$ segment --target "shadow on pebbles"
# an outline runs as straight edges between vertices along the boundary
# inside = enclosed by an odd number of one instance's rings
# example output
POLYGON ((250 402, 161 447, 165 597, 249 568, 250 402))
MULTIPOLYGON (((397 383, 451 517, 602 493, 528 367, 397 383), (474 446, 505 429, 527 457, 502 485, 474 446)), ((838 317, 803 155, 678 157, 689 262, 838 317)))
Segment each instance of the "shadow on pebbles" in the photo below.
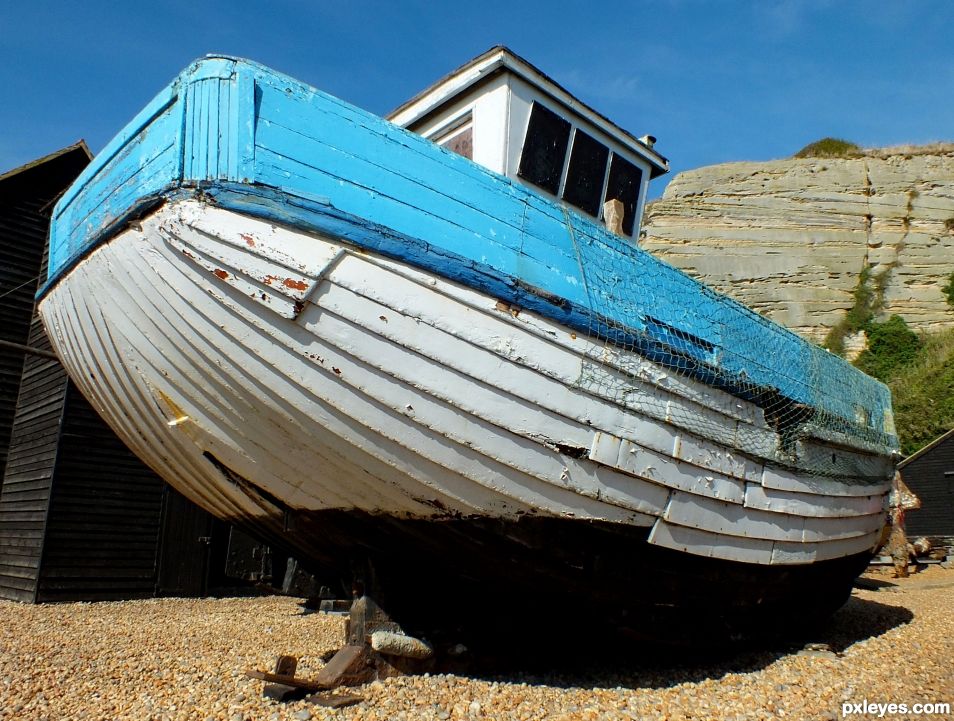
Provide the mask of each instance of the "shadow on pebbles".
MULTIPOLYGON (((363 700, 347 708, 330 709, 305 700, 283 703, 262 697, 262 682, 245 677, 246 669, 270 670, 281 653, 299 657, 298 676, 313 677, 344 636, 341 616, 303 615, 296 599, 284 597, 220 599, 171 599, 30 606, 0 601, 0 718, 21 721, 103 720, 168 721, 306 721, 312 719, 421 721, 455 719, 547 719, 595 721, 601 719, 842 719, 843 703, 954 703, 954 571, 932 567, 906 580, 864 582, 824 628, 809 639, 699 657, 688 651, 662 653, 632 641, 612 661, 580 654, 553 657, 546 664, 498 673, 436 674, 389 679, 346 690, 363 700)), ((528 629, 527 643, 542 629, 528 629)))

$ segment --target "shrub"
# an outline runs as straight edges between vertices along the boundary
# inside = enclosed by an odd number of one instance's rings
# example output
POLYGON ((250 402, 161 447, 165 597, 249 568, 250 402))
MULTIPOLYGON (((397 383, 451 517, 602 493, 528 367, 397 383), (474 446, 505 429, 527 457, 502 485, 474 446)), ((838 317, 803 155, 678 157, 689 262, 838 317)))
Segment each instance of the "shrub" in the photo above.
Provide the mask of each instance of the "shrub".
POLYGON ((841 139, 826 137, 805 146, 794 155, 795 158, 823 158, 844 157, 861 154, 862 150, 857 144, 841 139))
POLYGON ((853 292, 853 304, 844 317, 834 326, 830 330, 824 341, 823 346, 835 354, 843 356, 845 351, 845 339, 849 336, 865 329, 883 305, 883 290, 888 278, 884 273, 877 280, 875 289, 868 285, 872 278, 871 267, 866 264, 862 269, 853 292))
POLYGON ((881 323, 870 321, 865 328, 869 346, 855 359, 855 365, 868 374, 885 382, 895 375, 900 369, 912 363, 918 356, 922 345, 920 339, 908 326, 901 316, 893 315, 886 321, 881 323))
POLYGON ((910 455, 954 426, 954 329, 942 333, 929 335, 924 338, 921 351, 916 361, 898 370, 888 384, 892 392, 895 417, 902 453, 910 455))

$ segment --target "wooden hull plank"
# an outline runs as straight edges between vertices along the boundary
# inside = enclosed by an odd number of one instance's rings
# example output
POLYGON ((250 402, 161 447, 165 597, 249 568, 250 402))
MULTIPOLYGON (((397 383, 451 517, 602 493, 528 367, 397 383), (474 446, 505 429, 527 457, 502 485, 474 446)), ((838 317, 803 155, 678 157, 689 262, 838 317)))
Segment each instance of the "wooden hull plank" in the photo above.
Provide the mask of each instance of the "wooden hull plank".
MULTIPOLYGON (((116 369, 125 368, 126 391, 143 413, 153 413, 160 445, 141 437, 133 443, 147 456, 164 456, 159 447, 176 445, 186 473, 215 489, 211 506, 236 503, 250 515, 276 512, 258 497, 230 488, 229 473, 255 479, 254 484, 293 509, 350 508, 403 510, 418 517, 474 512, 508 517, 525 511, 669 529, 652 534, 649 543, 679 544, 688 529, 706 534, 684 544, 694 553, 737 561, 802 563, 818 549, 799 555, 796 547, 871 534, 882 520, 876 497, 855 495, 827 505, 820 494, 768 490, 755 482, 773 472, 761 463, 708 440, 579 387, 568 392, 566 383, 582 366, 572 333, 528 312, 500 313, 493 301, 443 281, 414 277, 419 271, 368 254, 350 253, 324 238, 291 233, 314 248, 303 257, 308 285, 293 318, 264 305, 208 267, 218 264, 260 280, 288 270, 287 261, 243 241, 279 232, 250 219, 187 203, 174 204, 92 255, 73 272, 97 292, 70 302, 83 306, 95 342, 129 349, 98 365, 103 381, 116 369), (128 293, 120 311, 94 302, 108 293, 128 293), (137 293, 111 287, 113 273, 136 279, 137 293), (160 343, 153 350, 129 351, 142 332, 160 343), (598 428, 612 425, 634 435, 623 439, 598 428), (210 449, 227 474, 203 457, 210 449), (221 309, 212 313, 203 300, 211 296, 221 309), (315 422, 325 430, 315 437, 315 422)), ((722 428, 763 430, 664 389, 664 375, 640 360, 647 394, 653 405, 709 413, 722 428)), ((116 426, 133 421, 118 405, 108 404, 116 426)), ((209 489, 191 489, 191 496, 208 498, 209 489)), ((830 481, 834 493, 854 485, 830 481)), ((109 390, 99 387, 90 394, 105 398, 109 390)))

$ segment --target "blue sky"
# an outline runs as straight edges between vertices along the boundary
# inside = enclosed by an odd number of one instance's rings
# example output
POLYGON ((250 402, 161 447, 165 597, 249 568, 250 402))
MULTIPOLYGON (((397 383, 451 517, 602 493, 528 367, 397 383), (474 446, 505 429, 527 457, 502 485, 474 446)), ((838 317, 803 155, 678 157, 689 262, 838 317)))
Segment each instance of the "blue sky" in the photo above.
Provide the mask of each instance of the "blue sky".
MULTIPOLYGON (((144 104, 194 58, 209 52, 223 52, 255 59, 371 111, 384 114, 449 71, 495 44, 506 44, 597 109, 637 135, 653 133, 675 172, 718 162, 782 158, 817 138, 837 135, 869 147, 954 139, 954 1, 930 0, 919 2, 816 0, 601 2, 367 2, 177 0, 129 5, 93 0, 55 3, 3 1, 0 6, 0 173, 83 138, 96 153, 144 104)), ((654 195, 661 193, 667 178, 655 182, 654 195)))

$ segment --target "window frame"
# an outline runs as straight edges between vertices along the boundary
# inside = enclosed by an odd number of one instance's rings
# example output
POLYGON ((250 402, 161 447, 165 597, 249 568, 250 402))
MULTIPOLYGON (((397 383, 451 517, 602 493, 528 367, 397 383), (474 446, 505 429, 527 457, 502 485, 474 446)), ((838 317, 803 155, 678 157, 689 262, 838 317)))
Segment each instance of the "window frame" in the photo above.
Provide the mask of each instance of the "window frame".
POLYGON ((447 146, 448 143, 467 131, 471 132, 471 152, 469 156, 457 153, 463 157, 473 161, 474 151, 475 122, 473 108, 468 109, 427 136, 427 139, 451 152, 458 152, 447 146))
MULTIPOLYGON (((566 166, 559 198, 586 214, 599 220, 602 214, 602 208, 606 187, 607 170, 612 158, 612 151, 609 146, 581 128, 575 127, 572 134, 572 141, 567 152, 566 166), (577 145, 581 135, 585 137, 587 143, 592 143, 597 148, 602 149, 604 156, 602 160, 602 175, 599 179, 592 177, 595 194, 596 212, 592 213, 589 209, 567 197, 568 184, 574 160, 574 152, 583 145, 577 145)), ((578 154, 577 159, 585 164, 586 158, 578 154)), ((574 183, 570 188, 578 187, 578 183, 574 183)))
POLYGON ((571 121, 537 100, 533 100, 530 107, 530 111, 524 133, 523 142, 516 172, 517 177, 549 194, 559 197, 566 174, 567 159, 574 131, 574 126, 571 121), (559 139, 563 145, 562 158, 559 164, 555 164, 550 170, 556 170, 555 177, 556 182, 552 189, 547 185, 542 184, 543 179, 538 174, 535 178, 529 177, 538 169, 530 164, 532 160, 527 152, 528 142, 531 137, 531 128, 535 121, 535 112, 538 108, 542 111, 540 115, 546 114, 556 119, 561 126, 566 125, 566 137, 564 142, 561 135, 559 139))
POLYGON ((613 146, 618 143, 612 140, 608 143, 599 138, 598 129, 583 127, 565 114, 558 113, 542 102, 535 99, 530 102, 530 110, 524 131, 516 175, 517 178, 589 218, 601 223, 604 217, 603 205, 607 202, 610 175, 614 160, 618 157, 638 172, 632 203, 633 215, 631 230, 623 237, 635 239, 638 225, 637 217, 643 193, 644 180, 646 169, 625 154, 617 151, 613 146), (537 105, 569 124, 570 130, 563 157, 558 183, 555 191, 538 184, 521 173, 521 168, 532 122, 533 113, 537 105), (603 175, 599 185, 599 206, 595 215, 565 198, 566 187, 572 155, 578 132, 582 133, 593 141, 606 148, 607 152, 603 175))

